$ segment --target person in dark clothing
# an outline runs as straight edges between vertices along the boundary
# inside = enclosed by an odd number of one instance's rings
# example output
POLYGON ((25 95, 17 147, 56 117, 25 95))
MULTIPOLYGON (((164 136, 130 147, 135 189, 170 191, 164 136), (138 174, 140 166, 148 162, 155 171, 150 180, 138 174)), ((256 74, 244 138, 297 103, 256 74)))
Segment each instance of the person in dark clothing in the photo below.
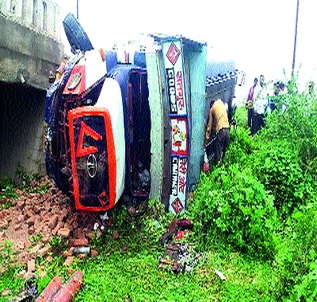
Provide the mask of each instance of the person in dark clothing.
POLYGON ((245 106, 248 111, 248 126, 251 130, 252 126, 253 119, 254 113, 254 93, 255 87, 256 87, 258 83, 258 79, 256 78, 254 78, 254 81, 252 86, 249 90, 248 97, 245 106))
POLYGON ((206 140, 208 141, 210 138, 212 130, 216 133, 215 152, 215 163, 217 164, 220 160, 224 162, 225 153, 229 145, 230 139, 230 128, 228 118, 228 114, 225 105, 221 99, 217 99, 212 105, 209 114, 209 119, 206 131, 206 140))

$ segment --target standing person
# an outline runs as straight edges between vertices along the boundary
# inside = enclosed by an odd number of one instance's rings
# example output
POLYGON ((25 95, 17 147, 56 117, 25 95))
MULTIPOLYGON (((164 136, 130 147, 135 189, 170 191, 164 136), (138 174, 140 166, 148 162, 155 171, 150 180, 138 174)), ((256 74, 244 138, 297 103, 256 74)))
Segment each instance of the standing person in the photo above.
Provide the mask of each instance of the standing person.
POLYGON ((254 112, 254 103, 253 105, 254 99, 254 93, 255 87, 256 87, 258 83, 258 79, 256 78, 254 78, 253 84, 251 88, 249 90, 248 97, 245 105, 247 110, 248 110, 248 126, 251 130, 252 128, 254 112))
POLYGON ((256 86, 254 93, 254 110, 253 123, 251 131, 252 136, 256 134, 261 128, 265 126, 264 116, 265 114, 266 109, 268 105, 267 91, 265 81, 264 75, 260 75, 259 85, 256 86))
POLYGON ((209 112, 209 119, 206 131, 206 140, 210 139, 211 132, 214 131, 216 135, 215 150, 215 162, 216 164, 221 160, 224 162, 225 153, 229 145, 230 137, 228 114, 225 105, 221 99, 217 99, 212 105, 209 112))
POLYGON ((60 79, 64 72, 66 64, 67 64, 68 60, 69 59, 67 54, 64 54, 63 59, 59 66, 57 70, 56 69, 55 78, 56 80, 60 79))

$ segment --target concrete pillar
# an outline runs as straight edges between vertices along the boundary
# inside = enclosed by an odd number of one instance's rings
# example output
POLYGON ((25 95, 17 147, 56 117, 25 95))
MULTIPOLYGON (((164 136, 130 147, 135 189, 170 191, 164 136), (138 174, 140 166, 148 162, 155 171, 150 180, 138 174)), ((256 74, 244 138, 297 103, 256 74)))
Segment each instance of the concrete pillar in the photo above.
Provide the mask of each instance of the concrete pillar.
POLYGON ((34 27, 39 28, 40 28, 41 22, 41 4, 39 0, 33 0, 33 17, 32 22, 34 27))
POLYGON ((22 5, 22 19, 25 26, 30 26, 32 24, 33 10, 33 0, 23 0, 22 5))
POLYGON ((60 13, 61 15, 60 8, 55 2, 54 4, 54 27, 55 35, 54 33, 55 38, 59 41, 61 41, 61 33, 63 29, 62 28, 62 23, 60 13))
POLYGON ((47 1, 43 0, 41 4, 42 9, 41 18, 41 30, 43 30, 45 32, 49 31, 48 30, 48 6, 47 1))
POLYGON ((22 17, 22 0, 11 0, 10 3, 10 12, 13 16, 17 18, 17 19, 22 17))
POLYGON ((56 4, 51 1, 46 1, 47 8, 46 19, 47 17, 46 24, 47 24, 46 29, 47 33, 51 36, 55 37, 55 8, 56 4))

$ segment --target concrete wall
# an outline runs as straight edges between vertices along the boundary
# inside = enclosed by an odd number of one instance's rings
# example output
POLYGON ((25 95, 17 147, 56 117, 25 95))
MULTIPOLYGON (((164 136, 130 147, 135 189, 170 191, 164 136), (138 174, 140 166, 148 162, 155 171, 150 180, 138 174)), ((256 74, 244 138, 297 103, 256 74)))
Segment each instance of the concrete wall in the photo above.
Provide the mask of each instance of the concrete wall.
POLYGON ((55 72, 62 58, 64 51, 64 47, 61 41, 62 20, 60 18, 60 10, 56 3, 49 0, 0 0, 0 26, 1 30, 0 41, 0 178, 7 176, 15 179, 16 171, 21 170, 32 173, 44 173, 44 154, 42 146, 42 139, 46 89, 49 87, 48 79, 50 71, 55 72))

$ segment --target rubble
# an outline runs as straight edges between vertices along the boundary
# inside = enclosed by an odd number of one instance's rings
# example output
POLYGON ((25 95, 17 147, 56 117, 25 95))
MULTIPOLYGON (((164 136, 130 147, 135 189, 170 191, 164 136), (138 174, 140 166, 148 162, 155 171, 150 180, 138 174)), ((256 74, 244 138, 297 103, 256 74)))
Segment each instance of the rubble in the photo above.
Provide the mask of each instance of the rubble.
MULTIPOLYGON (((26 265, 26 267, 38 257, 54 258, 54 239, 57 235, 62 241, 68 242, 68 246, 64 246, 67 251, 59 251, 61 255, 65 252, 65 265, 70 266, 73 260, 73 247, 78 246, 89 246, 89 242, 94 231, 94 224, 98 219, 98 213, 84 212, 76 211, 72 201, 68 196, 64 195, 48 177, 44 176, 40 183, 34 183, 33 186, 38 186, 48 184, 51 186, 46 193, 28 193, 25 191, 17 190, 18 198, 11 201, 12 206, 0 210, 0 254, 8 241, 12 243, 12 254, 15 256, 12 265, 17 264, 26 265)), ((91 251, 91 255, 95 256, 98 255, 98 251, 91 251)))

